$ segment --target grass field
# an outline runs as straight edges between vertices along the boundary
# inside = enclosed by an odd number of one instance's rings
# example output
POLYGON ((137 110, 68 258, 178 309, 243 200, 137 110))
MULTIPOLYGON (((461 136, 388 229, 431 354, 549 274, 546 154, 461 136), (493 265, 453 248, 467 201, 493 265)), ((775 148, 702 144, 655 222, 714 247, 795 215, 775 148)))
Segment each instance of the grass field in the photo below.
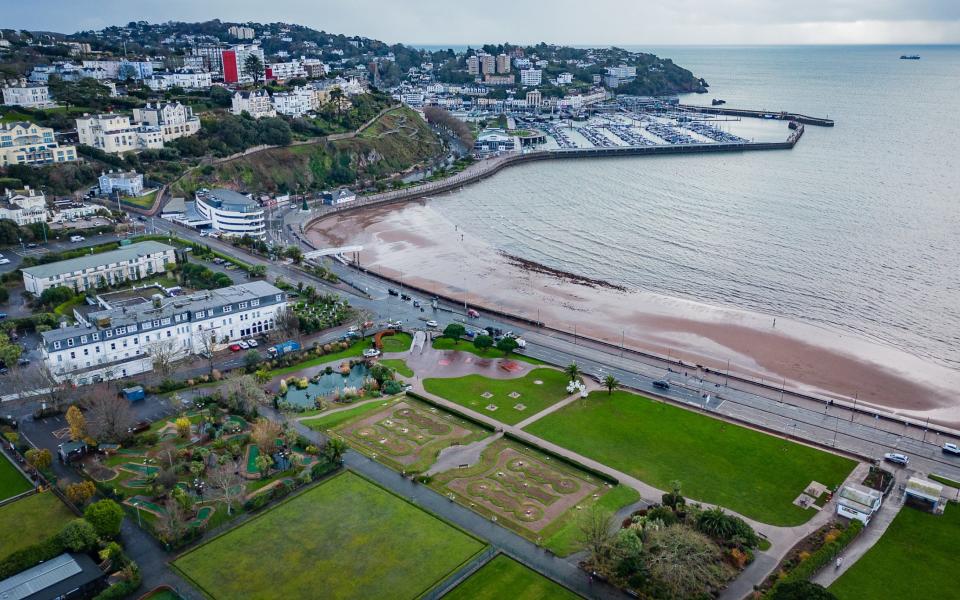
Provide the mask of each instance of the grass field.
POLYGON ((60 531, 75 515, 51 492, 44 492, 19 499, 0 508, 0 560, 21 549, 39 543, 60 531))
POLYGON ((141 196, 125 196, 121 199, 123 203, 129 204, 140 208, 147 209, 152 207, 156 197, 158 190, 156 190, 141 196))
POLYGON ((680 480, 684 495, 696 500, 717 504, 765 523, 788 526, 804 523, 817 513, 793 505, 792 501, 814 480, 830 487, 840 484, 856 465, 852 460, 709 417, 671 405, 619 390, 609 397, 605 392, 592 393, 587 400, 575 402, 529 425, 526 431, 615 468, 661 489, 669 489, 672 481, 680 480))
POLYGON ((183 555, 172 564, 213 599, 286 598, 416 598, 483 549, 483 543, 351 472, 346 472, 285 502, 237 528, 183 555))
POLYGON ((414 372, 403 359, 385 359, 378 362, 383 365, 394 370, 401 375, 405 377, 414 377, 414 372))
POLYGON ((444 600, 498 600, 508 598, 512 600, 573 600, 581 597, 569 590, 505 555, 499 554, 444 597, 444 600))
POLYGON ((953 480, 949 478, 933 474, 931 474, 926 477, 941 484, 959 489, 960 489, 960 482, 953 480))
POLYGON ((308 427, 314 430, 322 432, 334 428, 343 423, 351 420, 372 411, 381 410, 391 402, 385 401, 372 401, 335 413, 302 420, 301 422, 308 427))
MULTIPOLYGON (((562 558, 582 549, 580 524, 575 513, 569 512, 559 520, 549 526, 541 532, 543 537, 543 546, 562 558)), ((635 503, 641 499, 639 492, 632 488, 623 485, 619 485, 595 501, 595 505, 608 512, 614 513, 625 506, 635 503)))
POLYGON ((32 485, 22 475, 10 461, 5 456, 0 458, 0 500, 8 498, 24 492, 32 488, 32 485))
POLYGON ((865 598, 960 598, 960 582, 956 569, 956 543, 960 536, 960 506, 950 503, 942 516, 938 516, 908 507, 903 508, 877 543, 828 589, 841 600, 857 600, 865 598))
POLYGON ((523 377, 514 379, 493 379, 478 375, 472 375, 456 378, 433 378, 424 380, 423 384, 426 391, 508 424, 514 424, 567 397, 566 386, 569 380, 565 373, 551 369, 535 369, 523 377), (495 405, 497 410, 487 410, 488 405, 495 405), (510 397, 513 392, 520 393, 519 397, 510 397), (513 407, 523 404, 524 409, 520 410, 513 407), (489 392, 492 396, 486 398, 482 395, 489 392), (533 383, 540 380, 541 384, 533 383))
MULTIPOLYGON (((463 340, 463 339, 455 341, 449 338, 441 337, 434 340, 433 344, 433 348, 440 350, 454 350, 468 352, 486 358, 495 359, 505 357, 504 353, 495 347, 490 348, 483 352, 479 351, 474 345, 472 341, 463 340)), ((511 353, 510 358, 520 361, 538 365, 548 364, 543 361, 517 353, 511 353)))
POLYGON ((386 353, 391 352, 404 352, 409 351, 412 343, 412 336, 407 333, 399 332, 389 336, 385 336, 381 338, 382 347, 382 351, 386 353))

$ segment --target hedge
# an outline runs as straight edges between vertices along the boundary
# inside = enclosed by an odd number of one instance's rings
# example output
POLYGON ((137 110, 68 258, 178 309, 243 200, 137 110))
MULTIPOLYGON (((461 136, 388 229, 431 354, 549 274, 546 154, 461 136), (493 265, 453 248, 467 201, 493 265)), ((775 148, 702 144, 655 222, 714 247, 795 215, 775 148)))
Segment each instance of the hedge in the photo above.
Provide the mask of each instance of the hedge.
POLYGON ((778 586, 782 584, 808 580, 812 577, 821 569, 838 556, 857 536, 863 528, 863 522, 854 519, 841 534, 833 541, 822 546, 776 582, 765 597, 770 598, 778 586))
POLYGON ((49 538, 41 542, 17 551, 0 561, 0 580, 5 579, 34 566, 43 561, 47 561, 63 553, 66 549, 60 538, 59 534, 55 534, 49 538))
POLYGON ((619 485, 620 483, 618 479, 614 477, 572 459, 557 453, 544 447, 532 440, 515 435, 509 431, 504 431, 505 438, 532 448, 550 457, 555 460, 568 464, 578 469, 586 472, 596 477, 613 485, 619 485))

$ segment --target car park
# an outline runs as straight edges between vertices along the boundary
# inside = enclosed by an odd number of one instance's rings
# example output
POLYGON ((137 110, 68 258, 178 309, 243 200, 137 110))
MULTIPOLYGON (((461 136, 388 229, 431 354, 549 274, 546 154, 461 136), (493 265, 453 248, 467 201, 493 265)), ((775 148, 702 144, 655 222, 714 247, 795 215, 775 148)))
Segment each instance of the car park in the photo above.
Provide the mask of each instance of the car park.
POLYGON ((669 389, 670 385, 667 381, 663 380, 655 380, 652 385, 657 388, 662 389, 669 389))
POLYGON ((883 457, 885 461, 905 466, 909 463, 909 457, 903 454, 899 453, 885 453, 883 457))
POLYGON ((960 455, 960 448, 957 444, 951 443, 945 443, 942 448, 942 452, 956 455, 960 455))

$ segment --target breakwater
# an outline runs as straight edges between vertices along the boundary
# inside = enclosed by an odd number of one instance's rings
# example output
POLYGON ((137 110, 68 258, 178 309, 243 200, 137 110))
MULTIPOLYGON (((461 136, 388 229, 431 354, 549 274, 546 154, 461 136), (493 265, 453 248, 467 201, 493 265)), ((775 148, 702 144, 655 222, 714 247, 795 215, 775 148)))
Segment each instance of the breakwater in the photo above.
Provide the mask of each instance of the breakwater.
POLYGON ((537 151, 499 156, 476 162, 463 171, 441 180, 422 184, 409 188, 364 196, 344 206, 319 206, 310 217, 301 224, 301 233, 305 232, 316 222, 334 213, 342 213, 369 207, 408 201, 449 192, 491 176, 510 166, 537 161, 565 159, 629 156, 647 156, 669 154, 692 154, 779 150, 791 150, 802 136, 804 130, 801 124, 784 142, 758 142, 660 145, 642 146, 621 146, 601 148, 568 148, 537 151))
POLYGON ((769 111, 708 106, 680 105, 678 109, 689 112, 696 112, 708 114, 714 114, 778 120, 795 121, 799 123, 817 126, 828 127, 834 127, 834 121, 828 118, 814 117, 797 113, 791 113, 783 111, 769 111))

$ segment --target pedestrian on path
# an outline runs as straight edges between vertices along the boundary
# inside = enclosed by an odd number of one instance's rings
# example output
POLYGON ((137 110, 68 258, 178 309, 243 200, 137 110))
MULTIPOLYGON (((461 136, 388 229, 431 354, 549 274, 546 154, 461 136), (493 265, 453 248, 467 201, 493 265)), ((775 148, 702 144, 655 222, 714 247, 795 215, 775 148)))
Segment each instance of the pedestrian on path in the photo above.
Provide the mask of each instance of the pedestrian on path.
POLYGON ((840 569, 842 565, 843 561, 843 557, 841 556, 837 558, 836 563, 836 569, 840 569))

